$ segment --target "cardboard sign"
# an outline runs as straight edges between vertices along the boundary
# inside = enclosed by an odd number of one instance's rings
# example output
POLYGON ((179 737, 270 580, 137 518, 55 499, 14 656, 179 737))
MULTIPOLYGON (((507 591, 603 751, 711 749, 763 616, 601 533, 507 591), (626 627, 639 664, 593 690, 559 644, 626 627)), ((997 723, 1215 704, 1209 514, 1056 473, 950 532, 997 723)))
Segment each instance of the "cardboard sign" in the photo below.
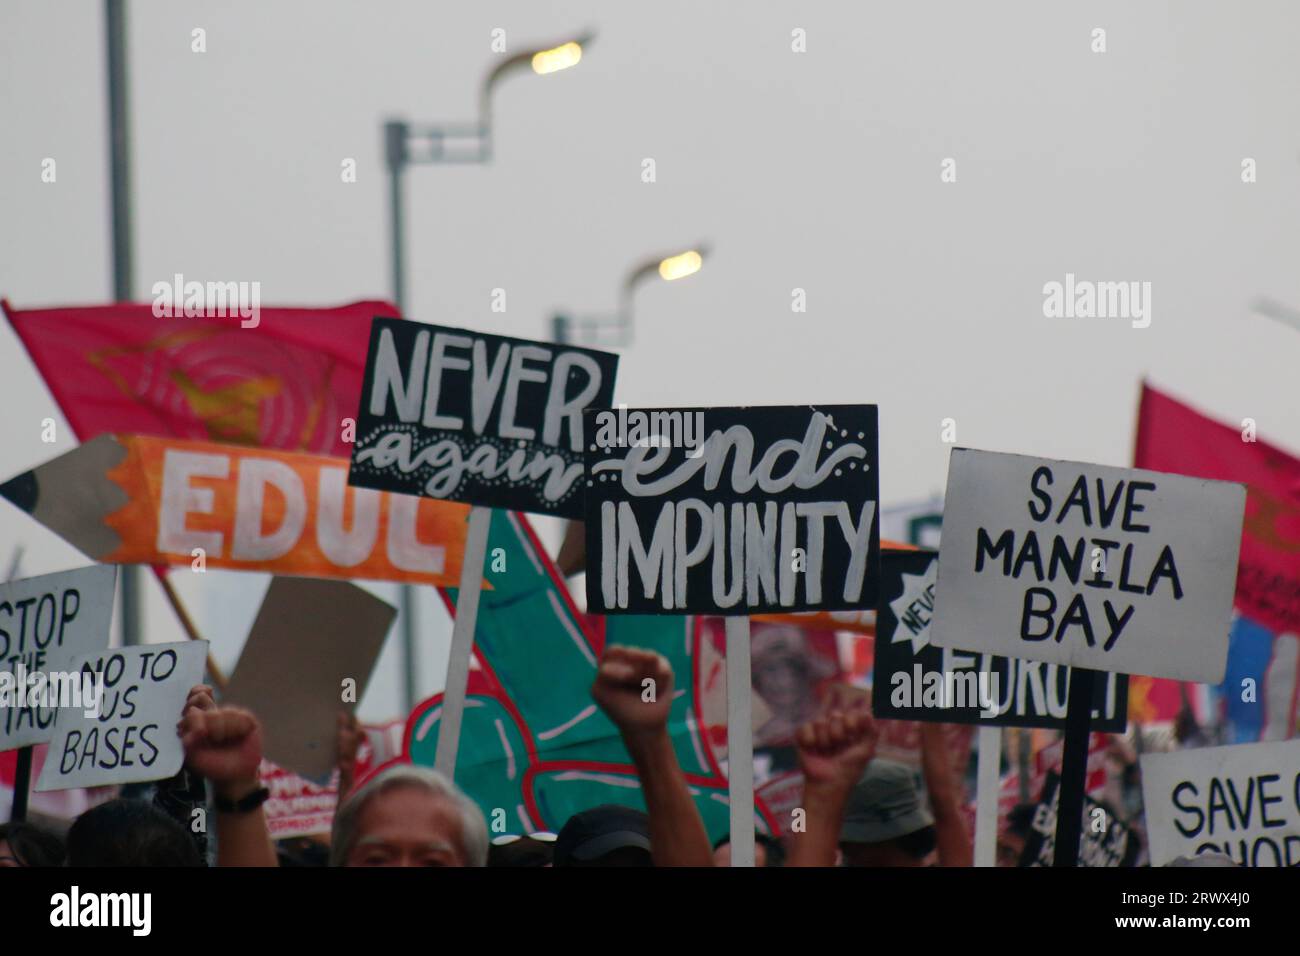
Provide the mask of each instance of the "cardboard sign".
POLYGON ((1091 669, 1217 683, 1223 677, 1245 499, 1243 486, 1153 472, 954 448, 951 453, 931 643, 941 647, 961 647, 1091 669))
MULTIPOLYGON (((929 629, 935 610, 935 583, 939 553, 930 551, 884 551, 881 557, 881 581, 873 680, 873 713, 881 718, 1064 729, 1070 668, 1042 662, 932 646, 929 629)), ((1095 685, 1092 729, 1123 734, 1126 727, 1128 675, 1111 673, 1095 685)))
POLYGON ((0 584, 0 752, 52 740, 58 711, 62 707, 80 708, 86 687, 73 663, 78 657, 105 649, 109 643, 117 569, 105 566, 94 566, 0 584))
POLYGON ((88 711, 62 711, 56 725, 56 733, 35 789, 41 791, 166 779, 174 775, 183 763, 183 750, 176 728, 190 689, 202 682, 208 646, 206 640, 177 643, 140 645, 107 650, 80 657, 74 664, 79 671, 93 678, 100 691, 98 706, 88 711))
POLYGON ((746 614, 874 608, 879 560, 877 414, 875 405, 688 409, 589 410, 586 485, 587 577, 588 607, 594 613, 746 614))
POLYGON ((1239 866, 1255 867, 1300 866, 1300 738, 1287 741, 1238 745, 1142 755, 1140 761, 1147 831, 1152 865, 1162 865, 1181 856, 1193 856, 1203 852, 1219 852, 1231 857, 1239 866))
POLYGON ((468 507, 348 488, 346 460, 239 446, 151 437, 103 435, 0 486, 1 494, 95 560, 108 563, 179 564, 311 576, 355 578, 454 585, 458 583, 468 507))
POLYGON ((356 585, 340 581, 275 577, 271 582, 223 699, 254 711, 262 721, 265 758, 316 783, 326 783, 335 765, 338 712, 356 710, 397 610, 356 585))
POLYGON ((590 405, 605 406, 611 404, 618 357, 610 353, 378 317, 373 322, 349 481, 358 486, 486 506, 578 518, 582 515, 583 410, 590 405))
MULTIPOLYGON (((1140 846, 1129 827, 1115 816, 1113 809, 1085 794, 1078 862, 1079 867, 1130 867, 1135 865, 1140 846)), ((1049 867, 1053 865, 1060 778, 1055 772, 1049 772, 1033 817, 1031 834, 1026 841, 1020 865, 1030 867, 1049 867)))

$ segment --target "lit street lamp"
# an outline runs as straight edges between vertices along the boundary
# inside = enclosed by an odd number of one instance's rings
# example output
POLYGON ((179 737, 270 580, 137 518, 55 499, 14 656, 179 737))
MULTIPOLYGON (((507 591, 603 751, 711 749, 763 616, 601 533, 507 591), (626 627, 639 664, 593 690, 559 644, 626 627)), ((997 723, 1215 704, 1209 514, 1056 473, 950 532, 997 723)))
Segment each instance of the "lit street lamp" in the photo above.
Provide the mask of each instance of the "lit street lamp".
MULTIPOLYGON (((562 314, 553 315, 552 338, 555 342, 623 347, 631 344, 633 328, 633 295, 638 286, 657 275, 662 281, 674 281, 694 274, 700 270, 708 253, 708 247, 702 244, 680 253, 648 259, 630 269, 622 285, 618 310, 613 316, 588 317, 576 320, 562 314), (602 332, 613 332, 600 341, 602 332)), ((566 526, 556 561, 557 567, 566 578, 582 569, 585 563, 585 527, 582 521, 569 521, 566 526)))
MULTIPOLYGON (((486 164, 491 160, 493 124, 491 110, 491 97, 498 83, 507 76, 530 68, 535 75, 544 76, 572 67, 581 60, 585 47, 592 42, 593 35, 587 34, 563 43, 530 49, 507 57, 488 72, 481 86, 478 121, 474 123, 428 123, 412 124, 400 118, 383 123, 385 156, 389 177, 389 206, 392 297, 400 312, 405 315, 406 303, 404 222, 404 172, 407 166, 429 164, 486 164)), ((410 585, 400 587, 402 626, 405 701, 408 712, 416 705, 416 645, 413 592, 410 585)))
POLYGON ((656 276, 665 281, 674 281, 694 274, 701 269, 708 250, 706 246, 700 245, 676 254, 648 259, 630 270, 622 285, 618 309, 614 315, 576 319, 557 313, 553 318, 552 338, 556 343, 574 342, 583 339, 593 345, 602 345, 606 347, 623 347, 631 343, 633 328, 633 296, 637 287, 647 280, 656 276))

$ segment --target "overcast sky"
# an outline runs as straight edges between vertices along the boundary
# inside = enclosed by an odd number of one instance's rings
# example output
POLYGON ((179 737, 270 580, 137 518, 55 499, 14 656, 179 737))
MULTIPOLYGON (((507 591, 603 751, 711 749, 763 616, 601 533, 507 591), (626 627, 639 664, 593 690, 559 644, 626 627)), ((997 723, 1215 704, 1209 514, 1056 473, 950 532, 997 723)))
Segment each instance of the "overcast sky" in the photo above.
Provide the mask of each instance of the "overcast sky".
MULTIPOLYGON (((878 403, 881 423, 881 494, 886 506, 944 489, 949 446, 941 441, 941 420, 955 419, 957 444, 1119 465, 1130 464, 1136 398, 1142 377, 1228 422, 1254 417, 1264 438, 1300 451, 1300 332, 1250 312, 1257 296, 1300 308, 1300 59, 1300 6, 1292 2, 997 3, 393 2, 132 0, 128 8, 137 300, 160 278, 261 282, 263 304, 329 304, 390 293, 380 122, 390 115, 421 121, 472 121, 481 77, 494 63, 492 29, 505 29, 509 52, 594 28, 599 36, 576 68, 544 78, 524 73, 498 88, 493 164, 414 168, 409 178, 409 316, 525 337, 548 337, 551 314, 609 312, 625 270, 646 256, 708 240, 714 253, 696 277, 644 286, 636 298, 636 339, 621 361, 617 398, 631 405, 878 403), (1123 319, 1046 319, 1042 286, 1070 273, 1083 280, 1151 282, 1151 326, 1139 330, 1123 319), (358 182, 341 182, 343 159, 357 160, 358 182), (506 289, 507 312, 490 311, 494 288, 506 289), (955 159, 957 182, 940 182, 943 159, 955 159), (1241 182, 1245 157, 1256 160, 1257 183, 1241 182), (206 30, 206 53, 191 52, 193 29, 206 30), (806 290, 807 312, 791 312, 795 288, 806 290), (1106 52, 1092 53, 1094 28, 1106 30, 1106 52), (806 31, 806 53, 792 51, 793 30, 806 31), (644 159, 655 160, 656 182, 642 182, 644 159)), ((103 3, 5 0, 0 6, 0 289, 17 307, 103 303, 111 298, 103 3), (43 158, 57 160, 57 183, 41 183, 43 158)), ((9 328, 0 329, 0 434, 5 478, 73 446, 65 429, 55 447, 40 441, 40 420, 61 415, 9 328)), ((244 575, 177 576, 224 666, 232 667, 266 581, 244 575)), ((22 543, 25 575, 73 567, 85 560, 14 508, 0 508, 0 557, 22 543)), ((448 626, 439 603, 424 601, 423 689, 441 687, 448 626)), ((394 716, 395 661, 390 644, 364 716, 394 716)), ((178 629, 152 589, 149 640, 178 639, 178 629)))

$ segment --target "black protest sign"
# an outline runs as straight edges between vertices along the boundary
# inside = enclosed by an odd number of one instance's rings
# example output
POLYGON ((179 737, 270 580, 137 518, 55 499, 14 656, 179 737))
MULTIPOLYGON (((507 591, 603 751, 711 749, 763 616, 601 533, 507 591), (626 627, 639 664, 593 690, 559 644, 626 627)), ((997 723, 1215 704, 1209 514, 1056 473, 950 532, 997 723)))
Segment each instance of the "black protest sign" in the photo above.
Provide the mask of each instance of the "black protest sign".
POLYGON ((866 405, 652 409, 590 409, 587 413, 586 529, 588 607, 594 613, 744 614, 874 608, 879 560, 877 408, 866 405))
POLYGON ((485 506, 578 518, 582 516, 583 408, 611 404, 618 357, 610 353, 378 317, 373 321, 349 479, 351 485, 485 506))
MULTIPOLYGON (((1112 808, 1085 794, 1077 865, 1081 867, 1133 867, 1140 849, 1139 841, 1126 824, 1117 819, 1112 808)), ((1060 784, 1060 778, 1055 772, 1049 772, 1044 783, 1043 792, 1035 809, 1030 836, 1026 840, 1020 863, 1024 867, 1053 867, 1060 784)))
MULTIPOLYGON (((880 591, 874 652, 873 713, 880 718, 1004 726, 1064 729, 1068 695, 1069 668, 1054 664, 935 646, 929 642, 930 621, 934 613, 938 551, 885 551, 881 555, 880 591)), ((1095 684, 1092 729, 1122 734, 1126 727, 1128 676, 1108 673, 1095 684)))
POLYGON ((1245 504, 1243 485, 1156 472, 957 448, 951 451, 938 576, 938 602, 930 640, 939 647, 954 646, 1102 671, 1217 683, 1223 679, 1245 504))
POLYGON ((183 749, 175 728, 190 689, 202 682, 208 647, 206 640, 167 644, 137 645, 107 650, 80 657, 75 665, 92 690, 82 710, 61 709, 36 791, 45 791, 164 779, 175 775, 183 761, 183 749))

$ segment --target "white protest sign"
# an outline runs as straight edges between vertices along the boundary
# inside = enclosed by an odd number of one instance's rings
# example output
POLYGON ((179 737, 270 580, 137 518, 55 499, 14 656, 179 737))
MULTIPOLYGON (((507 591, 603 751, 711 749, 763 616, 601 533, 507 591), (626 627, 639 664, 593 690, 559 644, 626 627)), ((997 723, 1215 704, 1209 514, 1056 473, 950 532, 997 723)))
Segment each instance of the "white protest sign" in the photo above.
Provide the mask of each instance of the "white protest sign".
POLYGON ((1237 745, 1141 755, 1141 775, 1151 864, 1162 865, 1181 856, 1193 856, 1201 852, 1219 852, 1231 857, 1238 865, 1251 867, 1300 866, 1300 740, 1237 745))
POLYGON ((93 677, 97 692, 94 706, 84 711, 62 711, 36 791, 43 791, 165 779, 174 775, 183 763, 183 748, 175 729, 190 688, 202 682, 208 646, 206 640, 175 643, 131 646, 84 655, 75 662, 78 670, 93 677))
POLYGON ((80 680, 73 662, 82 655, 95 653, 109 645, 117 568, 107 565, 93 566, 0 584, 0 752, 49 741, 54 737, 57 712, 60 707, 81 708, 86 684, 80 680))
POLYGON ((1245 503, 1245 486, 1163 473, 954 448, 950 459, 931 643, 940 647, 957 647, 1104 671, 1217 683, 1223 678, 1245 503))

